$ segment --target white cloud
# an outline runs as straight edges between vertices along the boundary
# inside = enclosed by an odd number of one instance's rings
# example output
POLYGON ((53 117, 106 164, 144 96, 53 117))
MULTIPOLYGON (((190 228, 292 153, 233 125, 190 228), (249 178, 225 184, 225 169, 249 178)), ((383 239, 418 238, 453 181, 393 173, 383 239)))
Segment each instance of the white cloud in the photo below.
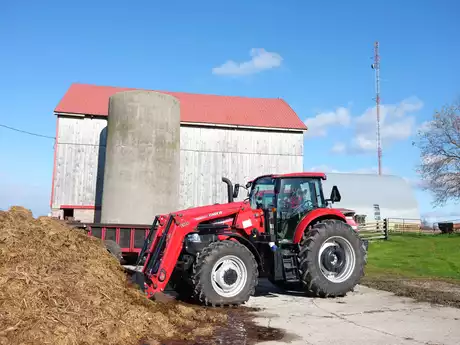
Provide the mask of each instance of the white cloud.
MULTIPOLYGON (((418 111, 423 108, 423 102, 414 97, 403 100, 399 104, 380 105, 380 131, 382 148, 389 147, 395 142, 405 140, 415 133, 416 129, 416 119, 411 113, 418 111)), ((331 151, 335 153, 345 153, 352 154, 376 152, 377 146, 376 107, 369 108, 361 115, 352 119, 351 124, 354 128, 354 138, 347 144, 344 143, 335 144, 331 151), (341 149, 337 150, 339 144, 341 149)))
POLYGON ((344 143, 340 143, 341 142, 334 144, 334 145, 331 150, 334 153, 343 153, 346 149, 346 145, 344 143))
POLYGON ((327 128, 334 126, 348 126, 351 120, 350 111, 348 108, 342 107, 338 107, 335 111, 323 112, 318 114, 314 117, 305 119, 305 123, 308 128, 308 130, 305 135, 308 137, 319 137, 327 135, 327 128))
POLYGON ((433 121, 426 121, 422 123, 421 123, 419 127, 418 128, 418 132, 420 132, 422 133, 430 130, 431 126, 433 123, 433 121))
POLYGON ((237 76, 254 74, 262 71, 270 69, 279 67, 282 63, 283 59, 279 53, 273 52, 269 52, 262 48, 252 48, 250 51, 251 60, 238 63, 232 60, 226 62, 220 66, 212 68, 212 73, 218 75, 230 75, 237 76))

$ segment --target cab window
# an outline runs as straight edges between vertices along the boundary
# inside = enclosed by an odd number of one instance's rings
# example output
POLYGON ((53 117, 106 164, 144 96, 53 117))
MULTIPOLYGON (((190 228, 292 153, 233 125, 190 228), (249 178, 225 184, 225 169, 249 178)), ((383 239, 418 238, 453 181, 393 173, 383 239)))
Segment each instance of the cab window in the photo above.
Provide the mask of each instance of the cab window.
POLYGON ((266 178, 261 178, 255 181, 253 185, 249 196, 251 207, 254 209, 259 208, 266 209, 274 207, 274 180, 270 177, 264 177, 266 178))

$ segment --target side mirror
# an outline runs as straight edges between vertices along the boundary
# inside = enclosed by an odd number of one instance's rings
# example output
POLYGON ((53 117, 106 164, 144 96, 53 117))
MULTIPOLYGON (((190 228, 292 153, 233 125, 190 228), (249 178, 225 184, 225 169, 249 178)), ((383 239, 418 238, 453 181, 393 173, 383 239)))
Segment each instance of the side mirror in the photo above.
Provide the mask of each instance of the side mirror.
POLYGON ((341 196, 337 186, 335 185, 334 185, 331 192, 330 199, 332 203, 336 202, 340 202, 341 200, 341 196))
POLYGON ((234 199, 238 197, 240 185, 238 183, 234 185, 234 189, 233 196, 234 199))
POLYGON ((252 183, 253 182, 247 182, 245 186, 247 190, 248 189, 251 187, 252 183))

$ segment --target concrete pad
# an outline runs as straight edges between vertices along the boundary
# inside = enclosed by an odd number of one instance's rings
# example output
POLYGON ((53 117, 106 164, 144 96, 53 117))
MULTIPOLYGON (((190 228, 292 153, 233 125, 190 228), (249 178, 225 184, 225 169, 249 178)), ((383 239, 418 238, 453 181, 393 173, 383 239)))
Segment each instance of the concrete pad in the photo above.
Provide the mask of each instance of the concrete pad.
POLYGON ((254 321, 263 326, 280 328, 286 330, 287 336, 281 341, 273 341, 258 343, 262 345, 290 344, 295 345, 321 344, 360 345, 424 344, 435 345, 460 345, 460 309, 433 305, 417 302, 409 298, 398 297, 391 293, 372 289, 359 285, 356 290, 343 298, 329 299, 311 298, 288 292, 282 292, 265 280, 260 283, 256 296, 250 299, 247 306, 259 308, 263 310, 256 313, 257 317, 254 321))

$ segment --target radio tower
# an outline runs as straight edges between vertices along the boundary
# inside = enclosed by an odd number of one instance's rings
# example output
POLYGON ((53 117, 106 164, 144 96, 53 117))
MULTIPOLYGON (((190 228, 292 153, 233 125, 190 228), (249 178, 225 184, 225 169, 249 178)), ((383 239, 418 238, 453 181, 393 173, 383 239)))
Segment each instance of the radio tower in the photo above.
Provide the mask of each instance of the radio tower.
POLYGON ((375 102, 376 100, 377 132, 377 143, 378 165, 378 172, 380 176, 382 173, 382 164, 381 166, 382 153, 380 133, 380 64, 379 47, 379 43, 377 40, 374 44, 374 62, 371 67, 375 70, 375 81, 376 95, 375 102))

